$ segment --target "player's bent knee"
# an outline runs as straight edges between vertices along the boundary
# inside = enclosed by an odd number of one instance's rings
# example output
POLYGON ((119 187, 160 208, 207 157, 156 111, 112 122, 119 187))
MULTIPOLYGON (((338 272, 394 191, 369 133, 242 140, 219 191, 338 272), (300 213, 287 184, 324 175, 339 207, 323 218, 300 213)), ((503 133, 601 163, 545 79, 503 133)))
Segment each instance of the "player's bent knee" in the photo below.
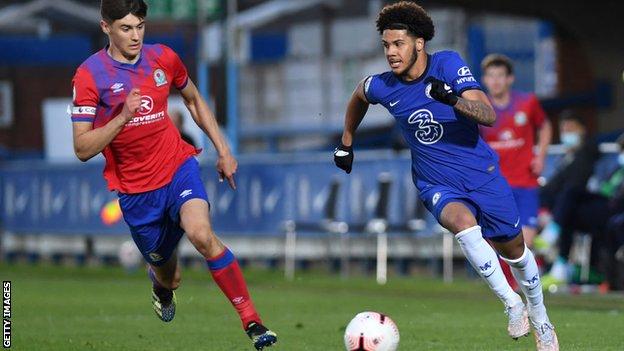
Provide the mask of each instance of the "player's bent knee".
POLYGON ((455 202, 451 202, 445 206, 442 212, 441 219, 441 224, 447 229, 452 232, 456 234, 466 229, 473 227, 477 225, 476 219, 472 213, 466 206, 461 203, 455 202))
POLYGON ((197 221, 192 223, 185 228, 186 233, 188 237, 192 240, 196 239, 198 240, 201 238, 209 238, 214 236, 210 224, 206 221, 197 221))
POLYGON ((493 241, 492 243, 498 253, 502 256, 507 259, 514 260, 519 258, 523 256, 526 250, 528 250, 524 242, 522 234, 519 234, 510 241, 501 243, 493 241))
POLYGON ((447 229, 456 234, 466 229, 473 227, 477 225, 475 218, 471 215, 465 214, 457 214, 449 219, 447 229))

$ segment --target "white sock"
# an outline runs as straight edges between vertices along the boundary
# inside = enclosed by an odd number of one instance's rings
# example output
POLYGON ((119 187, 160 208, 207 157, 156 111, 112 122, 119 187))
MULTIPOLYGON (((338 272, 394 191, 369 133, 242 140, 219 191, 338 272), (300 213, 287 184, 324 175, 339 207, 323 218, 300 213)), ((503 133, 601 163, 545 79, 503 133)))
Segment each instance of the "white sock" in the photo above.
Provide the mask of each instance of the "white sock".
POLYGON ((516 280, 519 284, 527 300, 527 306, 530 314, 534 322, 547 322, 548 319, 543 301, 542 285, 539 274, 539 270, 534 256, 530 249, 525 245, 524 251, 520 258, 514 260, 500 257, 510 265, 513 274, 516 280))
POLYGON ((456 238, 465 256, 474 268, 488 284, 495 294, 499 297, 506 307, 510 307, 522 301, 521 297, 515 293, 508 283, 500 266, 497 254, 489 244, 483 239, 480 226, 475 226, 464 230, 456 234, 456 238))

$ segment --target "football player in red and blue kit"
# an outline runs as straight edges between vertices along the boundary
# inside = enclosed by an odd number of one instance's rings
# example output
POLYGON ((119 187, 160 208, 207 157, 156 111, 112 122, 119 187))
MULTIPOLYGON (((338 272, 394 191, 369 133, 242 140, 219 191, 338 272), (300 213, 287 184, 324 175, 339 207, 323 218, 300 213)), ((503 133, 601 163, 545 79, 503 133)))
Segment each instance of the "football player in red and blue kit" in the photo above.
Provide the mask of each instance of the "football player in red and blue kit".
POLYGON ((154 310, 161 320, 168 322, 174 318, 176 303, 175 291, 180 283, 180 271, 176 255, 176 246, 184 233, 205 259, 214 280, 235 308, 249 337, 258 351, 277 342, 276 334, 265 327, 253 304, 235 255, 220 241, 211 228, 207 195, 200 178, 200 170, 195 157, 200 151, 183 141, 167 113, 167 101, 171 87, 179 90, 195 122, 210 138, 218 153, 217 170, 221 181, 225 180, 235 189, 234 175, 237 168, 237 163, 221 133, 215 118, 188 75, 185 67, 176 53, 166 46, 143 44, 147 6, 143 0, 101 0, 101 29, 109 36, 109 45, 87 59, 77 70, 73 80, 73 105, 71 112, 75 153, 80 160, 86 161, 101 152, 106 159, 104 174, 109 189, 118 193, 121 208, 136 245, 149 265, 148 272, 153 288, 152 298, 154 310))
POLYGON ((558 351, 558 341, 544 304, 538 268, 533 254, 525 245, 519 224, 520 220, 511 189, 500 173, 497 155, 479 135, 479 125, 494 125, 496 114, 467 65, 456 51, 442 51, 431 54, 426 52, 426 42, 434 37, 434 24, 423 8, 412 2, 402 1, 383 7, 377 19, 377 26, 390 71, 369 76, 359 83, 348 103, 341 143, 334 152, 334 163, 348 173, 352 171, 354 134, 371 104, 381 104, 395 118, 410 149, 412 157, 412 176, 421 200, 442 226, 454 234, 466 258, 504 304, 509 320, 507 328, 510 336, 515 339, 528 334, 533 326, 538 351, 558 351), (526 306, 520 296, 511 289, 501 270, 496 250, 509 263, 526 299, 526 306), (485 238, 490 240, 496 251, 488 244, 485 238))
POLYGON ((482 62, 483 82, 488 91, 488 97, 497 115, 497 120, 493 126, 480 128, 481 135, 493 150, 498 153, 501 172, 511 186, 520 215, 520 221, 526 243, 531 246, 537 230, 537 215, 539 203, 537 178, 542 172, 548 147, 552 138, 552 126, 539 102, 534 94, 516 91, 511 89, 514 81, 513 66, 512 62, 508 57, 498 54, 490 54, 484 58, 482 62))
MULTIPOLYGON (((488 92, 488 97, 497 115, 497 119, 494 125, 490 127, 480 127, 480 133, 489 146, 498 153, 501 172, 510 185, 520 216, 520 223, 525 241, 529 247, 533 247, 533 242, 537 232, 537 219, 539 203, 538 186, 537 178, 542 172, 548 147, 552 138, 552 126, 539 102, 534 94, 516 91, 511 89, 515 79, 512 60, 502 54, 490 54, 482 60, 481 66, 483 74, 483 82, 488 92)), ((501 261, 501 265, 511 286, 517 289, 517 285, 507 264, 501 261)))

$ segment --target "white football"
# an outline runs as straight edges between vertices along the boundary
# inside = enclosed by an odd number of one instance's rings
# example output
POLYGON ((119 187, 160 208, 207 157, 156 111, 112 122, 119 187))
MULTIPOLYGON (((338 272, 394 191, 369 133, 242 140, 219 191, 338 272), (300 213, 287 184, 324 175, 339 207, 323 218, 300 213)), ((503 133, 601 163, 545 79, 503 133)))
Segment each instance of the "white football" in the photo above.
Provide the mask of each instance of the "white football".
POLYGON ((360 312, 350 322, 346 328, 344 338, 345 346, 347 351, 393 351, 397 350, 400 339, 398 328, 391 318, 383 314, 376 312, 360 312))

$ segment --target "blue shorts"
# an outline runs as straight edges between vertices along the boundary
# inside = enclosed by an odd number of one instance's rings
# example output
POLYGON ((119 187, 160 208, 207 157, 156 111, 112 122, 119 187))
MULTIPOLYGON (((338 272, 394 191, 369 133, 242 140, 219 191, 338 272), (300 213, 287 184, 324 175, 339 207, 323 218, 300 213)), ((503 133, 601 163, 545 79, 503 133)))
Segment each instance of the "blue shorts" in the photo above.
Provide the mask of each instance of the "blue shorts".
POLYGON ((182 205, 188 200, 198 198, 208 202, 208 198, 200 177, 200 172, 198 162, 194 157, 190 157, 179 167, 170 183, 158 189, 142 193, 132 194, 118 194, 124 219, 130 228, 133 239, 146 261, 152 265, 159 266, 167 262, 175 250, 184 232, 180 225, 179 211, 182 205))
POLYGON ((504 242, 514 239, 521 231, 519 215, 511 189, 505 179, 501 176, 497 176, 486 184, 474 190, 466 192, 448 186, 438 185, 428 185, 423 188, 419 196, 427 208, 440 223, 440 216, 444 207, 451 202, 460 202, 466 205, 475 217, 484 237, 497 242, 504 242))
POLYGON ((537 227, 537 219, 539 207, 539 198, 538 189, 535 187, 531 188, 517 187, 511 187, 520 216, 520 225, 536 229, 537 227))

